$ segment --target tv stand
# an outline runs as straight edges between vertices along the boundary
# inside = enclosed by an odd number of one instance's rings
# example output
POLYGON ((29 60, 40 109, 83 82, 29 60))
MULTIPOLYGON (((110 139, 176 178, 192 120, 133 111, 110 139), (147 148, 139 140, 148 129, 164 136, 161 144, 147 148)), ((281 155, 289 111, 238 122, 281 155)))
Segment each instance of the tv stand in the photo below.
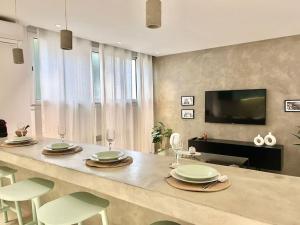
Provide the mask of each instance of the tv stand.
POLYGON ((240 157, 244 157, 249 159, 248 165, 251 167, 262 170, 272 170, 281 171, 283 165, 282 160, 283 162, 283 151, 284 147, 282 145, 268 146, 256 146, 253 142, 235 141, 231 140, 211 139, 206 140, 198 138, 193 138, 188 140, 188 146, 194 146, 198 152, 202 152, 223 155, 235 156, 240 157))

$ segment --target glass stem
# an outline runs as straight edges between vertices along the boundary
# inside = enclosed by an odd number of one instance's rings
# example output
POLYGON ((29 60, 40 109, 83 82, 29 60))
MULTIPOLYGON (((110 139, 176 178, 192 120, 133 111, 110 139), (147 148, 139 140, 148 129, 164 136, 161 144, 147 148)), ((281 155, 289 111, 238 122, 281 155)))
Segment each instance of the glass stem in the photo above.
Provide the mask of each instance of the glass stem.
POLYGON ((111 144, 113 143, 109 142, 109 152, 111 149, 111 144))
POLYGON ((179 162, 179 154, 180 153, 176 152, 176 163, 178 166, 179 162))

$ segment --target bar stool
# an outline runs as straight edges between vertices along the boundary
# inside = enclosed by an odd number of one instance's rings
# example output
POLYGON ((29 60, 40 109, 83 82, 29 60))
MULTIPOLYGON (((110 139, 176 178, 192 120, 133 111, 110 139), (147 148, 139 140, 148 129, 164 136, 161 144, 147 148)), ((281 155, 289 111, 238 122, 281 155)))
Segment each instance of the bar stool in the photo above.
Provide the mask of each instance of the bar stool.
POLYGON ((31 200, 32 210, 32 221, 29 223, 30 225, 37 224, 37 219, 36 212, 40 205, 40 196, 45 194, 52 190, 54 186, 54 182, 45 179, 39 178, 32 178, 25 180, 0 188, 0 199, 6 201, 15 202, 15 208, 9 207, 10 210, 14 211, 17 215, 19 225, 24 225, 23 221, 21 208, 18 202, 31 200))
POLYGON ((170 221, 160 221, 156 222, 151 224, 152 225, 180 225, 180 224, 170 221))
POLYGON ((37 212, 38 221, 46 225, 66 225, 75 224, 82 225, 82 222, 87 219, 98 214, 100 214, 102 222, 102 225, 108 225, 108 220, 106 212, 106 208, 109 206, 109 201, 98 197, 92 194, 85 192, 76 192, 62 197, 47 203, 40 207, 37 212))
MULTIPOLYGON (((10 184, 16 183, 15 182, 15 178, 14 174, 18 171, 17 170, 4 166, 0 166, 0 187, 4 186, 3 185, 3 178, 8 178, 10 180, 10 184)), ((9 207, 1 198, 0 200, 0 212, 3 212, 4 223, 8 222, 8 218, 7 211, 9 208, 9 207)))

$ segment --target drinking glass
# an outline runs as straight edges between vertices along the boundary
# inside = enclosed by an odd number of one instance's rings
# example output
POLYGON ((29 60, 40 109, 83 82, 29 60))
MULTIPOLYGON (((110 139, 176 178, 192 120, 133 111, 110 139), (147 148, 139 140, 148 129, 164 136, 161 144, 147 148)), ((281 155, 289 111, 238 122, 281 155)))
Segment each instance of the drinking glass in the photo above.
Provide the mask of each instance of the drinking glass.
POLYGON ((66 133, 66 127, 64 126, 59 125, 58 128, 58 135, 60 136, 62 144, 64 142, 64 138, 66 133))
POLYGON ((183 150, 183 142, 181 138, 180 139, 177 144, 173 145, 172 148, 175 153, 176 161, 174 165, 172 166, 176 166, 175 167, 179 165, 179 160, 180 156, 179 152, 183 150))
POLYGON ((111 146, 113 141, 114 141, 115 137, 115 133, 114 130, 110 129, 107 129, 106 134, 106 140, 108 141, 109 145, 109 150, 111 150, 111 146))

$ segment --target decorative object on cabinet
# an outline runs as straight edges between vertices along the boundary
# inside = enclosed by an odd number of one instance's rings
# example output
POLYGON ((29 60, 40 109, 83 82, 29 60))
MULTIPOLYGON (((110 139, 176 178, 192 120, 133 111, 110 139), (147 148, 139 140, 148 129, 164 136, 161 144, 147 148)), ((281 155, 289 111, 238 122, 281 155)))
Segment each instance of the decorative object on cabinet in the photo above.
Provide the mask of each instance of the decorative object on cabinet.
POLYGON ((276 145, 277 141, 274 135, 273 136, 271 132, 269 132, 268 135, 265 136, 264 140, 265 144, 269 146, 273 146, 276 145))
POLYGON ((184 106, 194 106, 194 96, 181 96, 181 105, 184 106))
POLYGON ((184 119, 194 119, 194 109, 182 109, 181 112, 181 118, 184 119))
POLYGON ((285 112, 300 112, 300 100, 285 100, 285 112))
POLYGON ((259 134, 258 133, 258 137, 257 135, 254 139, 254 144, 257 146, 263 146, 265 142, 263 137, 259 134))

